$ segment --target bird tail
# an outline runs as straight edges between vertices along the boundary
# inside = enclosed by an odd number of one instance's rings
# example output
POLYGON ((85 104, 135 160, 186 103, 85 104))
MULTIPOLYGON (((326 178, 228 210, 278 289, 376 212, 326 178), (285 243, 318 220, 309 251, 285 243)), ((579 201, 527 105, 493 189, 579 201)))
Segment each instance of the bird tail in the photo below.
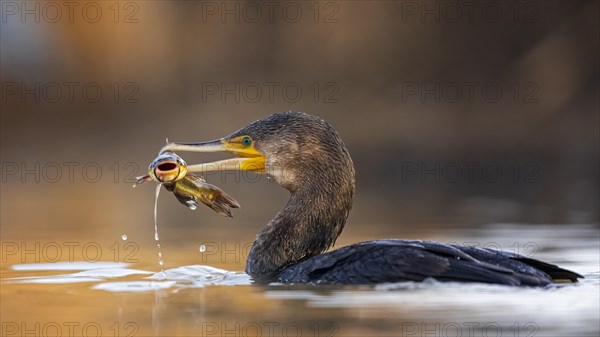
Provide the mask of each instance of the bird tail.
POLYGON ((552 278, 555 283, 577 283, 579 278, 585 278, 581 275, 572 271, 561 268, 556 265, 551 264, 541 261, 520 256, 518 257, 513 257, 513 259, 524 263, 534 267, 541 270, 547 274, 552 278))

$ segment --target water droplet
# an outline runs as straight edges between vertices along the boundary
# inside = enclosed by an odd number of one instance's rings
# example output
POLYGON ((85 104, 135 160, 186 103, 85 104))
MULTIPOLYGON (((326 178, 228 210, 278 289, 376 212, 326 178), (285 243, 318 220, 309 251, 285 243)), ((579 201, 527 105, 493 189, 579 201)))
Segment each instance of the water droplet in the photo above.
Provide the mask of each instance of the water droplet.
POLYGON ((203 243, 201 246, 200 244, 199 251, 202 253, 206 251, 206 247, 203 243))
POLYGON ((123 241, 126 241, 128 237, 127 236, 126 234, 123 234, 121 237, 123 241))
POLYGON ((191 204, 187 206, 192 210, 196 210, 197 206, 195 204, 191 204))
POLYGON ((158 255, 159 261, 159 265, 163 265, 164 263, 162 259, 162 254, 160 250, 159 236, 158 233, 158 223, 157 218, 158 218, 157 214, 158 204, 158 198, 160 193, 161 187, 160 183, 156 189, 155 197, 154 212, 154 229, 155 231, 154 238, 157 243, 158 255))

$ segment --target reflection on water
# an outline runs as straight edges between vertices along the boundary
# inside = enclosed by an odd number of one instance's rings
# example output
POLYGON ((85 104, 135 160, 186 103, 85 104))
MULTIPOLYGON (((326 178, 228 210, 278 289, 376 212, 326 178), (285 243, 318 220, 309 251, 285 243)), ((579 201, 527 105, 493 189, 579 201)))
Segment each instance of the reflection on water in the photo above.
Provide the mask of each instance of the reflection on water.
POLYGON ((252 336, 584 336, 598 336, 600 311, 599 232, 595 226, 548 227, 515 225, 497 225, 484 230, 457 231, 442 241, 475 244, 509 250, 555 263, 583 274, 586 278, 579 284, 554 285, 546 288, 519 288, 480 284, 439 283, 432 280, 421 283, 408 282, 373 286, 352 286, 340 287, 297 285, 254 285, 246 274, 192 263, 160 272, 148 270, 160 267, 155 265, 139 266, 113 262, 91 263, 86 262, 3 265, 1 310, 3 335, 21 336, 37 328, 36 335, 56 335, 50 329, 60 328, 63 336, 74 335, 141 336, 165 335, 252 336))

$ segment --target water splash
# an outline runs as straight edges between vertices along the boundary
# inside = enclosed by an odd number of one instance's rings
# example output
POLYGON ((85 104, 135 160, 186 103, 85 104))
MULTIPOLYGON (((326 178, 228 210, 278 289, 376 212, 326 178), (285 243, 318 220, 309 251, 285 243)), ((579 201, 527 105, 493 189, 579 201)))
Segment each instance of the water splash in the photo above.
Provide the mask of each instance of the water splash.
POLYGON ((55 271, 82 270, 74 273, 43 276, 33 276, 19 277, 6 279, 7 282, 14 283, 56 284, 80 283, 85 282, 100 282, 112 278, 118 278, 133 275, 143 275, 154 274, 151 272, 127 268, 129 264, 123 263, 108 262, 100 261, 95 263, 78 261, 72 262, 45 263, 33 264, 20 264, 12 266, 12 269, 18 271, 55 271))
POLYGON ((202 288, 213 285, 228 286, 246 286, 252 283, 250 276, 243 273, 238 273, 202 265, 190 265, 167 270, 145 277, 141 280, 130 281, 104 282, 95 285, 91 288, 113 292, 144 292, 160 290, 171 288, 202 288))
POLYGON ((42 263, 38 263, 16 264, 11 267, 12 270, 19 271, 56 271, 79 270, 106 269, 104 268, 125 268, 129 266, 129 263, 117 262, 108 262, 104 261, 92 262, 75 261, 73 262, 64 262, 42 263))

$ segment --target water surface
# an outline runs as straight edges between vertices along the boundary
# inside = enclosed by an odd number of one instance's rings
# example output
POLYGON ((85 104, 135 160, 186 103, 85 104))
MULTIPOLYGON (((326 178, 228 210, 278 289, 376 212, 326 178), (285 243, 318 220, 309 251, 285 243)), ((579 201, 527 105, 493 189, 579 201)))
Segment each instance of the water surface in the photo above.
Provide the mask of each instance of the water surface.
POLYGON ((431 281, 418 284, 410 282, 369 286, 351 286, 339 287, 296 285, 254 285, 249 277, 242 273, 243 262, 224 259, 203 264, 198 257, 200 242, 173 248, 164 256, 167 267, 162 274, 151 246, 135 263, 104 261, 92 263, 83 261, 48 263, 3 263, 1 289, 2 336, 23 336, 28 332, 37 335, 132 336, 400 336, 597 336, 600 332, 599 232, 596 226, 538 226, 495 224, 482 229, 446 231, 443 238, 432 237, 437 240, 501 248, 555 263, 583 274, 586 278, 579 284, 558 285, 540 289, 477 284, 442 283, 431 281))

